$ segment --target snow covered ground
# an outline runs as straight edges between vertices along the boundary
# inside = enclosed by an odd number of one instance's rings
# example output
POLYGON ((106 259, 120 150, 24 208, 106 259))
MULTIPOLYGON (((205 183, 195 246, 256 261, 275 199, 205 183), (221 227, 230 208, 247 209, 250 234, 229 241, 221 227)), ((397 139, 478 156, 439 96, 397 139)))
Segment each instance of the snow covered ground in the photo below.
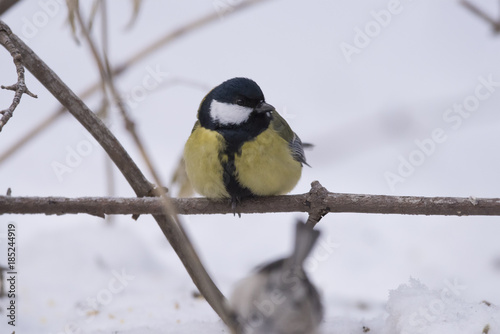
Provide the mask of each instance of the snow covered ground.
MULTIPOLYGON (((500 197, 500 91, 500 42, 485 23, 465 10, 457 1, 389 1, 339 2, 269 1, 230 16, 232 1, 144 2, 134 29, 125 30, 132 9, 123 2, 111 4, 111 59, 116 65, 164 33, 202 15, 226 8, 216 22, 177 41, 135 65, 119 82, 137 125, 165 182, 170 179, 195 118, 196 109, 207 89, 183 83, 147 90, 143 80, 161 85, 179 77, 211 87, 233 76, 247 76, 259 82, 268 102, 275 106, 304 141, 316 144, 314 150, 306 152, 309 164, 293 193, 308 192, 312 180, 318 180, 332 192, 437 196, 500 197)), ((346 214, 329 214, 317 225, 323 234, 308 269, 311 277, 321 291, 326 308, 322 333, 500 333, 500 222, 498 217, 455 217, 346 214)), ((111 224, 89 216, 0 216, 0 265, 6 264, 5 237, 8 222, 16 223, 18 250, 17 320, 15 329, 7 324, 6 298, 0 299, 0 333, 35 333, 228 333, 224 326, 204 300, 197 297, 195 287, 152 217, 115 217, 111 224)), ((73 118, 66 116, 0 166, 0 193, 11 187, 13 196, 107 196, 104 153, 73 118), (87 148, 81 159, 72 160, 71 171, 60 176, 54 170, 54 163, 68 164, 68 154, 87 148)), ((229 295, 234 284, 258 264, 287 254, 292 245, 293 221, 302 214, 270 214, 264 215, 183 217, 188 232, 211 276, 225 295, 229 295)), ((99 78, 87 48, 75 46, 66 23, 66 9, 55 0, 23 1, 2 17, 77 93, 99 78)), ((27 85, 39 98, 24 97, 18 111, 0 134, 0 154, 57 107, 56 101, 28 73, 27 85)), ((142 169, 146 169, 114 110, 110 118, 111 128, 142 169)), ((9 54, 0 51, 0 84, 11 84, 16 78, 9 54)), ((116 196, 134 196, 130 188, 115 169, 116 196)), ((478 6, 495 16, 498 3, 491 0, 475 0, 478 6)), ((0 91, 0 108, 10 104, 12 92, 0 91)), ((89 98, 88 105, 95 110, 101 99, 89 98)))

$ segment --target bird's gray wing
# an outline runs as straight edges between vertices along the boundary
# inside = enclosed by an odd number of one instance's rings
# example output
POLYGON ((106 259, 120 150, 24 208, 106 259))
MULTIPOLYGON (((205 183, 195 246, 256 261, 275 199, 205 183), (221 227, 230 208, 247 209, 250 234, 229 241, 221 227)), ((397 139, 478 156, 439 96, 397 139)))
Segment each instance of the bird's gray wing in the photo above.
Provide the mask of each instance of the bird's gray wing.
POLYGON ((309 166, 306 161, 302 142, 296 133, 294 133, 286 121, 277 111, 273 111, 273 116, 272 125, 274 130, 284 139, 288 142, 292 155, 294 159, 302 164, 305 164, 309 166))

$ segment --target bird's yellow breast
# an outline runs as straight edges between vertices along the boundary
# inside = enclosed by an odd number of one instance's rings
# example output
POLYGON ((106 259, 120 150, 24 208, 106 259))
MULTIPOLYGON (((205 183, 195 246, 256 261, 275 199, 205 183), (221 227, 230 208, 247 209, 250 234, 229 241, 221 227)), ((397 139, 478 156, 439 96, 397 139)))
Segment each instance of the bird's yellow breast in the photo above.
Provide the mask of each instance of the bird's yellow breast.
POLYGON ((295 186, 300 178, 302 168, 301 164, 292 157, 288 142, 284 139, 272 128, 268 128, 254 139, 246 142, 242 146, 240 151, 235 156, 236 178, 242 186, 251 190, 253 194, 260 196, 265 196, 285 194, 291 191, 295 186))
MULTIPOLYGON (((247 188, 256 196, 267 196, 285 194, 291 191, 295 186, 300 178, 302 168, 301 164, 292 157, 288 142, 279 135, 271 126, 253 139, 243 143, 239 151, 234 154, 235 178, 242 187, 247 188)), ((224 185, 224 171, 223 164, 227 163, 229 157, 224 152, 226 146, 223 136, 217 132, 198 126, 193 131, 185 146, 184 153, 187 174, 194 189, 202 195, 211 198, 231 198, 224 185)))
POLYGON ((194 189, 201 195, 211 198, 225 198, 229 197, 223 182, 223 168, 221 164, 220 152, 222 152, 225 146, 223 137, 215 131, 209 130, 198 125, 192 132, 184 148, 184 156, 186 167, 186 171, 189 179, 194 189))

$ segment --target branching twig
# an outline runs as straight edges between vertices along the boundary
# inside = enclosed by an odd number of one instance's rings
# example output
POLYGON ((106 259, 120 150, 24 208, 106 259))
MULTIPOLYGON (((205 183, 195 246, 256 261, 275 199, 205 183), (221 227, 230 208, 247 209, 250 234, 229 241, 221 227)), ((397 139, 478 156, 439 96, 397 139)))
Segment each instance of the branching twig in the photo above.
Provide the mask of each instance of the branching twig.
MULTIPOLYGON (((312 185, 311 191, 303 194, 255 198, 245 200, 238 204, 238 211, 242 213, 304 212, 308 213, 314 218, 331 213, 361 213, 384 214, 425 215, 480 216, 500 216, 500 198, 425 197, 373 195, 330 193, 316 181, 312 185)), ((107 214, 162 214, 162 204, 158 198, 121 198, 99 197, 72 198, 52 197, 16 197, 0 196, 0 214, 54 214, 58 215, 83 213, 101 217, 107 214)), ((229 201, 216 201, 203 198, 173 198, 172 203, 179 214, 187 215, 206 214, 234 214, 229 201)))
POLYGON ((0 44, 4 46, 11 55, 16 68, 18 78, 16 83, 12 85, 8 86, 1 86, 2 89, 10 90, 15 91, 13 101, 9 108, 0 111, 0 115, 2 115, 0 119, 0 131, 2 131, 3 127, 9 120, 12 116, 21 99, 23 94, 26 94, 32 97, 37 98, 37 96, 30 92, 25 83, 24 70, 22 63, 22 57, 20 52, 15 46, 10 39, 11 32, 9 27, 3 26, 0 29, 0 44))
MULTIPOLYGON (((23 56, 23 64, 58 100, 92 135, 105 150, 120 170, 139 197, 147 196, 153 191, 152 187, 125 150, 109 130, 95 114, 91 112, 88 108, 38 56, 22 41, 15 34, 8 35, 12 42, 23 56)), ((162 214, 153 215, 158 224, 187 270, 193 281, 209 303, 227 325, 231 328, 235 328, 234 320, 229 314, 225 306, 225 298, 215 285, 203 267, 186 236, 173 219, 171 215, 162 210, 162 214)), ((7 25, 0 19, 0 28, 8 29, 7 25)))

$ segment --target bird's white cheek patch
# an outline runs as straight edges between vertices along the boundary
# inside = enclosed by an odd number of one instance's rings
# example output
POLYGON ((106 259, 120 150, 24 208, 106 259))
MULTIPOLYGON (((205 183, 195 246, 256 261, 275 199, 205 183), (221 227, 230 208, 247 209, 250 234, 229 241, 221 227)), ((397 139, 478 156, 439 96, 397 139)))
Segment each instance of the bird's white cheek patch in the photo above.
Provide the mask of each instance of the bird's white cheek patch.
POLYGON ((224 125, 235 124, 235 125, 240 124, 244 122, 248 119, 250 114, 253 110, 252 108, 241 106, 235 104, 225 103, 213 100, 210 106, 210 115, 214 121, 224 125))

